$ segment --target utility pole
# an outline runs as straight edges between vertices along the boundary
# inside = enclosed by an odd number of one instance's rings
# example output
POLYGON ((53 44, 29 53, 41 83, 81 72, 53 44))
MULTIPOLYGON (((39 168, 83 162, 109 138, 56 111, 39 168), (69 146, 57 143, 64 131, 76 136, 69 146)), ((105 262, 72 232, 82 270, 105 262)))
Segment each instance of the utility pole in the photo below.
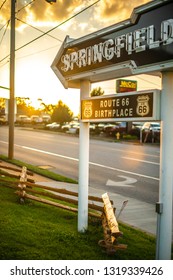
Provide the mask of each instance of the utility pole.
POLYGON ((9 108, 8 120, 9 122, 9 140, 8 155, 9 159, 13 159, 14 153, 14 117, 15 109, 14 111, 15 97, 15 8, 16 0, 11 0, 11 27, 10 46, 10 89, 9 108))

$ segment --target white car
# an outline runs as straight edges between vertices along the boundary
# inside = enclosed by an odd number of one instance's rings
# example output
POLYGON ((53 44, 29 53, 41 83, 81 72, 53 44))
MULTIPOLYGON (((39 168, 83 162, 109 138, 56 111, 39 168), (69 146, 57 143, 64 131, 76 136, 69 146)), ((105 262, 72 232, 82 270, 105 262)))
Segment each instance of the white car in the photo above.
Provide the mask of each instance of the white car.
POLYGON ((71 125, 71 128, 70 126, 68 130, 67 133, 74 134, 79 134, 79 132, 80 124, 78 123, 71 125))
POLYGON ((160 132, 160 123, 158 122, 146 122, 142 127, 142 129, 143 131, 160 132))
POLYGON ((60 124, 56 122, 52 122, 54 123, 48 124, 47 123, 46 128, 51 130, 55 130, 60 128, 60 124))
MULTIPOLYGON (((79 134, 80 125, 78 122, 77 124, 73 124, 68 130, 67 133, 74 134, 79 134)), ((91 124, 89 125, 90 133, 94 133, 95 131, 95 125, 93 124, 91 124)))

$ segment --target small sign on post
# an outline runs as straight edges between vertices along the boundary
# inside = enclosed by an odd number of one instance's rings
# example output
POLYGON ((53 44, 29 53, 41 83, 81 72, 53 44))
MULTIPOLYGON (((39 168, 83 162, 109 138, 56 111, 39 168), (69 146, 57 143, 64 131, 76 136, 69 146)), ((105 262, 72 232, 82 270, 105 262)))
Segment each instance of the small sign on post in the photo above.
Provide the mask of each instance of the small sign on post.
POLYGON ((116 82, 116 92, 119 93, 128 92, 137 91, 137 81, 131 80, 122 79, 118 79, 116 82))
POLYGON ((126 93, 119 94, 106 96, 97 98, 98 97, 82 100, 81 105, 81 121, 88 121, 92 122, 99 121, 133 121, 160 120, 160 91, 156 90, 148 90, 146 91, 142 91, 126 93))

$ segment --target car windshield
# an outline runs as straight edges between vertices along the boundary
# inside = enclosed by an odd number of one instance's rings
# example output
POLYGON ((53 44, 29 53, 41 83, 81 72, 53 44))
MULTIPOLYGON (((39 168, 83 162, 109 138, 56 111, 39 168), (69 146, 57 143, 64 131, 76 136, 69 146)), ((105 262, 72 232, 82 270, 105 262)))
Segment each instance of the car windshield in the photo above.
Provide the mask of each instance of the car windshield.
POLYGON ((156 124, 151 124, 152 127, 160 127, 160 124, 158 123, 154 123, 156 124))

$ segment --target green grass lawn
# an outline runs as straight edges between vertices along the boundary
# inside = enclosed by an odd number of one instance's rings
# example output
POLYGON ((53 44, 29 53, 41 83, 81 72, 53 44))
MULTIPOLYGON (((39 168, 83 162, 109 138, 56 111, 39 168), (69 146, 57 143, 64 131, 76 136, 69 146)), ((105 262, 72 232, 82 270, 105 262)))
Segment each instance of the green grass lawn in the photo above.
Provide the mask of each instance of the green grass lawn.
POLYGON ((103 234, 101 221, 93 218, 89 218, 89 225, 88 230, 84 233, 79 233, 77 230, 77 214, 61 209, 27 200, 24 204, 20 204, 18 198, 13 189, 5 187, 5 183, 0 183, 0 260, 22 260, 79 260, 92 260, 127 259, 131 260, 138 259, 155 259, 155 238, 133 228, 120 224, 120 229, 124 235, 119 241, 123 244, 127 244, 128 246, 126 250, 118 251, 112 256, 106 254, 104 250, 98 245, 98 241, 103 238, 103 234))
MULTIPOLYGON (((0 260, 155 260, 156 238, 152 236, 124 224, 119 224, 120 231, 124 232, 122 237, 118 239, 120 243, 128 245, 126 250, 119 250, 113 255, 109 255, 98 245, 98 241, 104 238, 101 221, 95 218, 89 218, 88 230, 84 233, 77 232, 77 214, 61 209, 26 199, 25 204, 20 204, 14 189, 9 188, 10 184, 6 182, 0 182, 0 260)), ((54 175, 53 179, 66 181, 67 178, 49 173, 49 178, 54 175)), ((41 172, 39 168, 27 165, 27 168, 38 173, 41 172)), ((13 160, 12 162, 20 166, 26 165, 25 163, 13 160)), ((42 175, 46 175, 42 169, 41 171, 42 175)), ((1 156, 3 160, 7 159, 1 156)), ((13 181, 14 179, 8 178, 13 181)))
POLYGON ((0 160, 2 160, 13 164, 19 167, 23 167, 24 166, 29 170, 33 172, 51 179, 57 181, 72 183, 77 183, 76 181, 70 178, 68 178, 64 176, 60 175, 45 169, 38 167, 16 159, 11 159, 13 160, 8 159, 8 157, 0 154, 0 160))

